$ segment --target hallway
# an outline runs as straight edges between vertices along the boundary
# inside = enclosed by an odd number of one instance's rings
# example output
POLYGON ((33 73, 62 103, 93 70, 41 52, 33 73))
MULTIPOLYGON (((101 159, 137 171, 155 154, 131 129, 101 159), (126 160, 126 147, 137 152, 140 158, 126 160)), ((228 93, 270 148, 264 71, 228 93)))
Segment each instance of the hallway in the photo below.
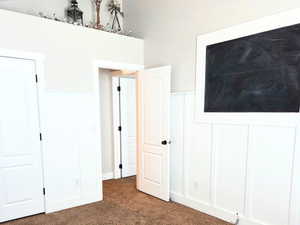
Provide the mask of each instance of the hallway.
POLYGON ((124 179, 104 181, 104 201, 70 209, 65 210, 58 212, 45 215, 42 214, 21 219, 5 223, 2 225, 228 225, 230 224, 181 205, 171 202, 168 203, 137 191, 135 187, 135 177, 131 177, 124 179))

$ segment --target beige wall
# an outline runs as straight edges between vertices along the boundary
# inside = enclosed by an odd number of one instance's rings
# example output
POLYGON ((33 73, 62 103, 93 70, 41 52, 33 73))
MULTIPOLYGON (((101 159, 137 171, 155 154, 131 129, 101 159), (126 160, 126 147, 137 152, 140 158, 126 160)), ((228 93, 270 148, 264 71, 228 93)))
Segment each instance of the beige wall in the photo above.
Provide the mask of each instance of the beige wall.
MULTIPOLYGON (((35 15, 39 12, 42 12, 46 15, 53 15, 54 12, 59 18, 64 18, 64 11, 69 5, 70 0, 25 0, 0 0, 0 8, 28 14, 35 15)), ((92 0, 78 0, 79 7, 84 13, 84 19, 85 23, 89 23, 90 21, 94 21, 95 15, 95 9, 93 3, 92 5, 92 0)), ((101 18, 104 25, 111 20, 111 16, 109 12, 107 12, 107 3, 111 0, 103 0, 101 10, 101 18)), ((118 1, 121 2, 121 0, 118 1)))
POLYGON ((112 77, 110 73, 106 70, 100 70, 99 73, 100 88, 100 92, 101 118, 100 118, 102 129, 101 137, 102 153, 102 173, 105 174, 109 173, 113 173, 114 169, 113 138, 113 128, 112 93, 112 77))
POLYGON ((4 10, 0 10, 0 25, 1 29, 0 42, 0 48, 30 52, 42 53, 45 57, 45 64, 46 86, 47 90, 76 91, 92 91, 93 87, 93 62, 96 60, 105 60, 128 63, 139 64, 143 64, 143 41, 139 39, 104 32, 45 19, 4 10))
POLYGON ((125 12, 127 16, 124 22, 125 29, 132 30, 137 36, 145 39, 145 62, 146 66, 152 66, 170 64, 173 66, 172 91, 188 91, 194 89, 194 85, 196 53, 196 37, 197 35, 213 31, 255 19, 261 17, 273 14, 296 7, 300 7, 300 1, 296 0, 225 0, 218 1, 204 0, 192 0, 186 1, 162 0, 124 0, 123 4, 125 12))

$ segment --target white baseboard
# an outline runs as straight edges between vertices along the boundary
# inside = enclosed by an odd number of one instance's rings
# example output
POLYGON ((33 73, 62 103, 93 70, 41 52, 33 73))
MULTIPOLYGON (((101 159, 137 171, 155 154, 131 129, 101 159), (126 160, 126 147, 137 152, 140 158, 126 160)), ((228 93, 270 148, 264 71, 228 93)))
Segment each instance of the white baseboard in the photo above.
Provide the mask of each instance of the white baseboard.
POLYGON ((102 176, 102 180, 107 180, 114 179, 114 175, 113 172, 108 172, 110 173, 104 173, 102 176))
MULTIPOLYGON (((225 210, 220 209, 208 204, 191 199, 181 194, 173 192, 171 192, 171 200, 178 203, 186 206, 192 208, 201 212, 220 219, 233 224, 237 218, 236 215, 225 210)), ((243 215, 239 215, 239 225, 267 225, 265 224, 257 221, 253 221, 247 218, 246 219, 243 215)))
POLYGON ((230 223, 233 223, 235 219, 235 216, 222 210, 217 209, 214 207, 208 204, 204 203, 191 199, 188 198, 180 194, 174 193, 175 192, 171 193, 171 200, 173 201, 189 207, 204 213, 214 217, 216 217, 230 223))

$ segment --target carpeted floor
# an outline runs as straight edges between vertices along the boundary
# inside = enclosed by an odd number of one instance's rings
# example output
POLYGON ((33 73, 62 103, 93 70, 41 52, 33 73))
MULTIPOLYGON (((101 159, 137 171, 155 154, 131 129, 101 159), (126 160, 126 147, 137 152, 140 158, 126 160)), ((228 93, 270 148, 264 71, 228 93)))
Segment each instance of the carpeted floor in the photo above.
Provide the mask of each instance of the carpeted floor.
POLYGON ((41 214, 1 224, 3 225, 228 225, 230 224, 222 221, 176 203, 170 202, 168 203, 155 198, 137 191, 135 187, 135 177, 132 177, 124 179, 104 181, 104 201, 83 206, 65 210, 47 215, 41 214))

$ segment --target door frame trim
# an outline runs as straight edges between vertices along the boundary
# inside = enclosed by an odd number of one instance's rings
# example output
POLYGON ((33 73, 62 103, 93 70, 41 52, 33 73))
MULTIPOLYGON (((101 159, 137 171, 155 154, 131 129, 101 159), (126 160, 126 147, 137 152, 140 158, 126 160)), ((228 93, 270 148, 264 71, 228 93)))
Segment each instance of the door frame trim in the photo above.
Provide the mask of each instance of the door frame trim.
POLYGON ((119 77, 112 77, 112 103, 113 123, 113 140, 114 146, 113 144, 114 162, 114 179, 118 179, 121 178, 121 172, 120 174, 119 164, 121 160, 121 153, 120 155, 121 145, 120 141, 121 139, 121 133, 118 129, 118 127, 121 123, 120 119, 120 115, 119 96, 119 91, 117 91, 117 87, 119 86, 119 77))
MULTIPOLYGON (((38 116, 39 124, 39 130, 45 137, 46 131, 44 124, 45 112, 45 100, 44 102, 45 96, 45 60, 46 58, 44 54, 34 52, 24 51, 9 49, 0 48, 0 57, 3 57, 19 59, 30 60, 34 61, 35 67, 35 71, 38 77, 38 82, 36 83, 37 91, 38 116)), ((46 164, 47 160, 45 158, 45 145, 44 140, 40 142, 41 159, 42 175, 42 180, 44 188, 47 189, 46 164)), ((48 209, 48 200, 47 195, 44 195, 44 212, 47 213, 48 209)))

